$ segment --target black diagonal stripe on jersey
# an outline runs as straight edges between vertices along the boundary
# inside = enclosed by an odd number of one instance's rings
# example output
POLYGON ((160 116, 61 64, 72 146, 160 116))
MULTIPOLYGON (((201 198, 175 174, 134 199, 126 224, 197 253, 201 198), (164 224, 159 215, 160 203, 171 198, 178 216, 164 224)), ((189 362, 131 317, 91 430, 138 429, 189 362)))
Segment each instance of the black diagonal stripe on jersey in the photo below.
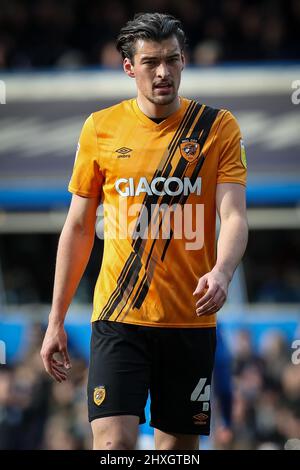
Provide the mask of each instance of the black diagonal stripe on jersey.
MULTIPOLYGON (((133 308, 140 308, 148 292, 150 285, 146 278, 141 290, 139 285, 139 294, 136 299, 133 303, 133 308)), ((172 177, 174 177, 181 178, 182 176, 185 172, 185 170, 189 163, 188 160, 183 157, 181 157, 173 173, 172 177)), ((145 265, 145 269, 147 270, 149 262, 151 258, 152 252, 154 248, 155 244, 157 240, 155 239, 154 239, 150 248, 145 265)), ((162 220, 159 225, 159 229, 161 226, 162 220)), ((164 197, 165 196, 163 196, 162 201, 164 197)))
MULTIPOLYGON (((169 152, 169 156, 165 165, 164 168, 167 166, 168 171, 171 171, 171 166, 167 164, 173 157, 177 147, 180 136, 180 132, 190 128, 197 114, 195 114, 195 108, 198 108, 197 113, 201 107, 201 105, 193 101, 191 101, 179 126, 168 147, 169 152)), ((119 297, 118 292, 119 294, 122 283, 116 285, 116 287, 106 305, 102 310, 98 316, 98 320, 103 318, 104 315, 106 317, 108 312, 110 312, 110 316, 113 312, 112 307, 115 303, 114 300, 119 297)), ((127 259, 126 265, 130 264, 130 260, 135 268, 133 271, 134 273, 140 263, 138 263, 139 257, 137 256, 131 258, 132 252, 130 256, 131 260, 127 259)), ((142 239, 140 238, 133 243, 136 256, 139 251, 140 252, 142 239)), ((125 266, 122 270, 120 277, 124 279, 123 282, 125 282, 125 279, 129 281, 128 277, 124 278, 125 266)), ((162 172, 157 169, 154 174, 153 179, 158 176, 160 176, 162 172)), ((149 195, 147 194, 144 199, 143 204, 148 200, 149 195)), ((136 227, 139 222, 140 216, 136 224, 136 225, 136 227)))
MULTIPOLYGON (((205 160, 203 155, 202 155, 197 163, 197 164, 194 170, 190 179, 191 180, 191 184, 194 184, 199 173, 205 160)), ((173 230, 171 231, 170 232, 170 236, 168 240, 166 241, 161 258, 161 259, 163 263, 168 248, 172 239, 173 234, 173 230)), ((182 197, 178 199, 180 200, 174 202, 174 204, 178 203, 182 205, 185 203, 189 195, 184 196, 180 195, 182 197)))
MULTIPOLYGON (((203 147, 219 111, 209 107, 205 107, 194 128, 191 137, 192 138, 197 140, 202 130, 202 133, 199 142, 200 148, 204 148, 203 147)), ((191 177, 191 183, 194 184, 204 162, 204 155, 202 154, 199 159, 195 167, 191 177)), ((161 204, 165 203, 165 204, 169 205, 178 203, 182 197, 182 195, 173 196, 165 195, 166 197, 163 198, 161 204)), ((170 231, 170 238, 166 241, 161 258, 162 262, 163 262, 168 248, 172 239, 173 231, 170 231)), ((151 247, 145 266, 146 270, 150 261, 153 249, 155 244, 155 239, 151 247)), ((148 282, 143 291, 143 300, 148 292, 149 287, 149 283, 148 282)), ((135 307, 142 304, 138 297, 136 303, 134 306, 135 307)), ((160 230, 163 220, 163 215, 159 225, 160 230)), ((181 163, 179 160, 178 167, 179 167, 181 163)), ((189 195, 185 196, 185 202, 188 196, 189 195)), ((186 161, 183 156, 182 159, 186 161)))
MULTIPOLYGON (((178 145, 178 138, 182 131, 186 128, 190 128, 197 114, 203 105, 194 101, 192 101, 189 106, 185 114, 185 116, 177 130, 173 138, 168 147, 169 156, 175 151, 178 145)), ((166 161, 161 171, 162 175, 166 171, 168 175, 170 173, 170 169, 168 169, 168 165, 170 165, 171 158, 169 157, 166 161)))
MULTIPOLYGON (((193 139, 197 139, 201 150, 206 140, 211 128, 214 121, 219 111, 209 107, 205 106, 196 124, 195 125, 190 138, 193 139), (202 133, 200 137, 201 131, 202 133)), ((165 194, 162 199, 161 204, 165 204, 170 205, 174 200, 178 200, 181 196, 181 195, 174 196, 165 194)), ((182 158, 183 162, 185 160, 183 156, 182 158)), ((179 160, 179 164, 185 164, 180 162, 179 160)), ((186 165, 183 167, 186 169, 186 165)))
MULTIPOLYGON (((181 178, 185 171, 189 163, 188 160, 183 157, 181 157, 171 177, 176 177, 181 178)), ((141 288, 140 293, 136 300, 133 304, 133 308, 140 308, 141 305, 148 292, 150 284, 149 282, 145 282, 142 289, 141 288)), ((193 119, 190 126, 186 128, 180 139, 177 144, 184 138, 186 137, 192 125, 202 106, 198 102, 192 117, 193 119)), ((156 204, 161 196, 155 196, 148 199, 149 203, 146 202, 146 207, 148 212, 152 204, 156 204)), ((145 269, 147 269, 156 241, 156 238, 152 244, 151 248, 149 252, 145 266, 145 269)), ((163 195, 161 202, 163 204, 164 197, 163 195)), ((200 118, 199 118, 196 124, 197 127, 200 118)), ((176 152, 177 146, 176 146, 173 151, 176 152)), ((161 220, 159 227, 160 227, 162 222, 161 220)), ((165 167, 168 168, 168 166, 165 167)))
POLYGON ((117 280, 117 285, 120 285, 122 283, 126 273, 129 266, 133 261, 135 257, 135 253, 131 252, 130 255, 127 260, 124 266, 122 271, 119 276, 117 280))
MULTIPOLYGON (((117 287, 120 288, 125 278, 126 274, 128 271, 128 269, 131 269, 132 265, 135 260, 137 256, 136 253, 132 252, 131 252, 124 266, 122 271, 119 276, 117 280, 117 287)), ((99 314, 98 320, 100 319, 100 315, 99 314)))
POLYGON ((124 293, 132 279, 133 286, 137 282, 140 270, 142 265, 141 260, 138 256, 139 255, 135 255, 135 259, 133 263, 128 271, 127 275, 126 275, 122 284, 118 286, 118 294, 114 300, 110 308, 106 313, 105 315, 101 315, 101 319, 106 320, 110 319, 109 318, 121 301, 123 297, 124 293))
POLYGON ((121 300, 124 293, 129 283, 132 276, 137 276, 141 268, 141 260, 138 254, 134 252, 131 252, 119 276, 117 284, 106 305, 99 314, 98 319, 107 319, 107 314, 109 319, 109 317, 116 307, 121 300), (115 304, 116 299, 119 301, 115 304))
MULTIPOLYGON (((196 105, 196 103, 195 102, 191 102, 179 127, 181 130, 186 125, 187 119, 189 123, 191 120, 190 116, 192 112, 196 105)), ((111 310, 111 306, 114 301, 114 300, 118 294, 119 289, 118 285, 112 294, 108 302, 102 311, 99 317, 97 318, 103 317, 105 314, 107 310, 111 310)), ((139 238, 135 240, 134 245, 135 252, 137 253, 140 251, 140 247, 142 242, 142 238, 139 238)), ((172 145, 172 141, 177 137, 176 141, 177 139, 178 141, 178 137, 179 133, 178 130, 177 130, 169 146, 170 148, 172 145)), ((154 174, 153 179, 156 177, 161 175, 161 172, 157 169, 154 174)), ((146 199, 147 201, 148 193, 144 198, 143 204, 145 204, 146 199)), ((139 219, 136 224, 136 228, 139 221, 139 219)), ((174 155, 170 155, 169 158, 172 156, 174 155)), ((193 123, 191 122, 190 126, 193 123)), ((192 116, 193 118, 193 113, 192 116)))
MULTIPOLYGON (((202 132, 201 136, 199 140, 200 150, 204 144, 219 110, 216 110, 212 108, 205 106, 203 111, 200 116, 195 125, 190 138, 198 140, 200 133, 202 132)), ((176 169, 177 173, 173 175, 180 178, 185 175, 185 171, 189 163, 183 156, 181 158, 176 169)), ((162 199, 161 205, 169 205, 178 203, 182 195, 180 194, 176 196, 165 194, 162 199)), ((204 156, 202 155, 197 163, 196 167, 197 175, 200 170, 203 163, 204 156)), ((146 264, 146 269, 147 267, 154 247, 155 241, 154 241, 149 252, 148 258, 146 264)), ((167 247, 172 239, 170 231, 170 236, 165 245, 163 252, 164 255, 167 247)), ((163 218, 162 216, 159 226, 159 231, 161 227, 163 222, 163 218)))
MULTIPOLYGON (((198 139, 201 131, 202 131, 201 138, 199 144, 202 148, 204 144, 219 110, 214 110, 211 108, 205 107, 193 129, 191 138, 198 139)), ((172 176, 180 178, 185 174, 185 171, 189 164, 188 160, 183 157, 181 157, 172 176)), ((140 308, 146 296, 150 286, 150 282, 146 282, 140 292, 140 293, 133 305, 133 308, 140 308)), ((168 206, 172 203, 180 199, 181 195, 174 196, 164 195, 161 200, 161 204, 167 204, 168 206)), ((156 238, 152 243, 151 247, 149 251, 145 265, 145 269, 147 270, 156 241, 156 238)), ((204 160, 200 158, 196 166, 197 170, 192 173, 198 175, 204 160)), ((170 236, 165 245, 163 252, 163 258, 165 255, 168 247, 172 238, 172 233, 171 231, 170 236)), ((163 215, 159 224, 159 231, 163 221, 163 215)))
MULTIPOLYGON (((123 267, 121 272, 117 280, 117 284, 116 288, 114 292, 118 293, 123 282, 128 271, 128 269, 132 268, 133 263, 137 263, 136 258, 137 260, 137 255, 135 252, 131 252, 124 266, 123 267)), ((102 319, 103 314, 105 314, 104 309, 103 308, 102 310, 98 317, 98 320, 102 319)), ((114 298, 113 299, 111 294, 109 301, 108 301, 111 306, 111 302, 113 302, 114 298)), ((107 305, 105 306, 108 306, 108 302, 107 305)))
MULTIPOLYGON (((179 140, 184 138, 182 134, 179 138, 179 134, 177 131, 177 138, 174 143, 174 136, 168 148, 173 150, 169 151, 169 156, 164 167, 161 172, 157 171, 152 179, 150 185, 155 177, 162 177, 167 178, 172 170, 171 161, 176 151, 178 144, 179 140)), ((137 221, 135 231, 139 225, 141 220, 143 220, 144 214, 150 214, 150 209, 152 204, 156 204, 161 196, 153 195, 146 194, 143 201, 141 211, 137 221)), ((184 133, 186 135, 191 127, 198 113, 202 106, 198 103, 193 102, 195 105, 191 110, 187 121, 183 122, 183 126, 180 126, 184 133)), ((137 237, 132 244, 135 251, 140 251, 142 241, 142 237, 137 237)), ((147 226, 145 230, 149 227, 147 226)))
MULTIPOLYGON (((212 126, 220 110, 214 108, 206 107, 201 116, 203 116, 205 128, 203 124, 202 127, 203 131, 199 140, 200 149, 201 147, 202 149, 208 136, 212 126)), ((205 160, 205 157, 202 153, 194 169, 190 179, 193 186, 200 172, 205 160)), ((179 198, 175 196, 174 199, 178 199, 174 201, 174 204, 179 203, 184 206, 189 195, 184 195, 180 194, 179 198)), ((161 258, 162 261, 164 261, 167 249, 172 239, 173 230, 168 240, 166 241, 161 258)), ((198 134, 200 129, 197 129, 198 134)))
POLYGON ((139 309, 141 306, 148 292, 150 284, 149 283, 147 280, 147 276, 141 283, 139 287, 139 293, 135 300, 133 304, 133 308, 135 308, 139 309))
MULTIPOLYGON (((141 280, 140 284, 138 288, 135 293, 130 305, 129 308, 133 305, 140 294, 141 291, 145 283, 147 283, 147 274, 145 273, 141 280)), ((118 314, 115 319, 117 320, 119 318, 123 311, 127 303, 128 302, 126 302, 118 314)), ((133 285, 130 293, 128 297, 129 298, 134 288, 134 286, 133 285)), ((123 318, 125 318, 126 314, 125 314, 123 318)))
MULTIPOLYGON (((182 178, 189 163, 188 160, 183 157, 181 157, 173 174, 173 177, 182 178)), ((175 197, 175 196, 165 194, 162 198, 160 206, 161 205, 168 205, 169 208, 171 204, 171 203, 175 197)), ((156 239, 154 239, 150 248, 145 267, 147 269, 150 260, 156 241, 156 239)), ((158 228, 158 232, 160 231, 163 221, 163 215, 162 215, 158 228)))
MULTIPOLYGON (((201 131, 202 132, 199 141, 200 149, 202 149, 208 136, 212 126, 220 110, 207 107, 205 107, 194 128, 192 133, 191 138, 198 139, 201 131)), ((136 308, 140 308, 148 292, 150 285, 149 281, 143 285, 143 287, 133 306, 136 308)), ((190 179, 193 186, 204 162, 205 158, 202 153, 193 171, 191 178, 190 179)), ((169 207, 171 203, 176 204, 182 199, 182 195, 178 195, 165 198, 165 200, 169 207)), ((163 262, 168 248, 172 239, 173 231, 171 231, 169 239, 166 241, 161 258, 162 262, 163 262)), ((145 266, 146 270, 150 261, 152 253, 156 240, 154 240, 150 249, 145 266)), ((182 164, 180 160, 177 166, 179 172, 187 167, 182 164)), ((185 203, 189 195, 183 197, 183 203, 185 203)), ((163 215, 159 225, 159 230, 163 221, 163 215)), ((163 204, 164 197, 160 203, 163 204)), ((181 158, 185 161, 184 157, 181 158)), ((184 169, 182 173, 184 174, 184 169)))
MULTIPOLYGON (((218 114, 219 110, 206 106, 205 107, 199 119, 194 128, 192 134, 190 138, 197 139, 200 147, 200 152, 202 148, 203 148, 212 126, 218 114)), ((180 201, 178 200, 184 196, 179 194, 180 195, 174 196, 166 194, 163 199, 161 203, 167 204, 169 205, 180 201)), ((201 168, 205 158, 202 152, 195 168, 199 172, 201 168)))
POLYGON ((199 141, 200 148, 203 148, 203 146, 208 136, 212 126, 220 110, 218 109, 213 108, 209 107, 206 107, 203 112, 202 114, 203 118, 203 125, 201 127, 203 130, 202 136, 201 134, 199 141))
MULTIPOLYGON (((133 308, 140 308, 148 292, 150 286, 150 282, 144 282, 142 289, 139 289, 139 294, 134 303, 133 304, 133 308)), ((181 157, 174 172, 172 176, 180 178, 185 174, 185 171, 189 163, 188 160, 183 157, 181 157)), ((154 239, 150 248, 145 265, 145 269, 147 270, 152 254, 157 239, 154 239)), ((159 231, 163 221, 163 215, 159 224, 159 231)), ((169 207, 173 197, 175 196, 171 196, 168 202, 169 207)), ((164 199, 166 195, 162 197, 161 205, 163 203, 164 199)), ((171 232, 170 235, 171 238, 171 232)))
POLYGON ((173 233, 173 229, 171 229, 170 232, 170 236, 168 240, 166 242, 161 256, 161 260, 164 261, 164 259, 167 249, 169 246, 171 239, 172 241, 173 233))

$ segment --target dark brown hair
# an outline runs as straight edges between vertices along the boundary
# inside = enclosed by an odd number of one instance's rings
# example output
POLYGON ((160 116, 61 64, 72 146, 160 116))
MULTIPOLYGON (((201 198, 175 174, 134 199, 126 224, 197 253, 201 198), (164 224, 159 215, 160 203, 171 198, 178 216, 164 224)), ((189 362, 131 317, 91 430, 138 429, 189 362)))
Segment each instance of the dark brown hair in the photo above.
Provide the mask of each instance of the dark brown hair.
POLYGON ((121 54, 123 59, 128 57, 132 63, 135 52, 135 44, 138 39, 151 40, 159 42, 172 36, 177 38, 181 50, 184 49, 186 42, 186 38, 180 21, 171 15, 158 13, 140 13, 135 15, 133 20, 128 21, 124 27, 121 30, 117 39, 116 45, 117 49, 121 54))

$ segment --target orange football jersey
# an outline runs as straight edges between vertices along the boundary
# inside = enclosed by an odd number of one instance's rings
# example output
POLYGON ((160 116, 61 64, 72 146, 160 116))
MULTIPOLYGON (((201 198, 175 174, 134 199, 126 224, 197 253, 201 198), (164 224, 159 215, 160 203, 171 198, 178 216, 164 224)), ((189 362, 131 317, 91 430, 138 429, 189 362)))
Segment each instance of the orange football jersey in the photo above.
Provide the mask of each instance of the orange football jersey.
POLYGON ((124 101, 112 107, 94 113, 85 121, 80 138, 69 191, 80 196, 101 198, 104 209, 104 251, 101 269, 95 288, 92 321, 100 319, 150 326, 171 327, 205 327, 214 326, 216 322, 215 314, 198 317, 195 312, 195 299, 193 293, 201 276, 212 269, 216 260, 216 184, 228 182, 246 185, 246 167, 245 154, 238 124, 229 111, 215 109, 181 97, 180 109, 158 124, 142 113, 135 99, 124 101))

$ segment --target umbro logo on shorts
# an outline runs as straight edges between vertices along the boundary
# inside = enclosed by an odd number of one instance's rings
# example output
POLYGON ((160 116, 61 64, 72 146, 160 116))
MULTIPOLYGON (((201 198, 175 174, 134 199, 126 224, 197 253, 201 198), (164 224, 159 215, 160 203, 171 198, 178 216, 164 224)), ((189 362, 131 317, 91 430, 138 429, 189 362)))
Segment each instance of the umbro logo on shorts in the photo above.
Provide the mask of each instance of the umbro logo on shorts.
POLYGON ((203 413, 199 413, 199 414, 193 416, 194 422, 194 424, 199 425, 206 425, 207 423, 208 415, 203 413))

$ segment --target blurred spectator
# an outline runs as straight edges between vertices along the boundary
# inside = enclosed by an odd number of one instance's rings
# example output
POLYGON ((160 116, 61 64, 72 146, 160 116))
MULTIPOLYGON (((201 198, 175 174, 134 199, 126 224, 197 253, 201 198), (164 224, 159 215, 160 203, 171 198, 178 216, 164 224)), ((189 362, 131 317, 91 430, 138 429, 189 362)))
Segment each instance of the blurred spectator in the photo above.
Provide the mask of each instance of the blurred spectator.
POLYGON ((99 59, 99 63, 104 67, 114 69, 118 69, 121 67, 122 63, 121 57, 117 50, 113 41, 111 41, 106 43, 100 48, 99 59))
POLYGON ((61 414, 53 414, 49 420, 46 425, 45 432, 45 438, 44 449, 49 450, 75 450, 78 448, 76 440, 72 433, 71 429, 68 425, 67 415, 61 414))
POLYGON ((264 1, 228 0, 214 2, 191 0, 184 2, 165 0, 146 0, 124 3, 118 0, 108 3, 91 0, 88 5, 82 0, 69 0, 65 2, 54 0, 29 1, 25 4, 19 0, 0 0, 0 67, 4 69, 61 66, 101 65, 108 66, 107 44, 113 42, 122 25, 137 12, 168 12, 180 18, 188 35, 189 47, 196 64, 210 65, 222 61, 240 60, 245 61, 299 59, 300 53, 299 27, 300 23, 300 9, 298 0, 287 2, 280 0, 272 2, 264 1))
POLYGON ((235 374, 240 375, 244 369, 252 365, 258 363, 259 359, 255 353, 250 333, 248 330, 240 330, 236 335, 233 354, 234 354, 234 370, 235 374))
MULTIPOLYGON (((229 396, 227 384, 224 391, 216 390, 223 409, 218 411, 223 418, 223 424, 217 421, 213 427, 213 444, 215 448, 250 449, 283 449, 286 444, 291 445, 300 435, 300 367, 291 363, 288 348, 284 337, 277 331, 270 331, 263 338, 263 347, 258 351, 254 350, 250 333, 245 330, 239 331, 234 342, 233 355, 234 372, 232 381, 227 382, 231 388, 229 396)), ((91 432, 87 417, 86 395, 87 367, 85 362, 73 353, 72 362, 73 366, 67 382, 59 384, 49 380, 43 370, 39 354, 41 339, 41 329, 37 323, 33 327, 29 348, 21 363, 13 367, 2 366, 0 370, 0 449, 31 449, 66 450, 91 449, 92 443, 91 432)), ((220 353, 219 366, 224 368, 224 376, 230 375, 227 351, 223 349, 220 353)), ((222 388, 224 377, 218 376, 221 381, 217 386, 222 388)))
POLYGON ((0 377, 0 449, 39 449, 42 442, 43 431, 48 413, 49 390, 50 384, 48 380, 42 372, 41 367, 37 368, 35 366, 38 354, 36 351, 35 356, 25 359, 24 364, 16 366, 14 370, 1 369, 0 377))
POLYGON ((56 62, 56 67, 61 68, 73 68, 71 69, 83 67, 85 64, 85 59, 84 54, 83 54, 79 51, 74 49, 74 50, 70 49, 61 55, 56 62))
POLYGON ((216 64, 220 61, 221 55, 221 48, 219 43, 213 40, 207 40, 200 43, 195 47, 193 57, 193 61, 194 65, 207 66, 211 66, 216 64))
POLYGON ((265 375, 266 379, 270 385, 276 385, 280 384, 281 378, 284 370, 289 363, 290 359, 290 348, 282 334, 278 331, 270 331, 263 337, 262 344, 262 349, 261 353, 264 363, 265 371, 265 375))
POLYGON ((35 288, 35 283, 31 274, 24 267, 18 266, 20 267, 14 267, 6 271, 4 276, 5 294, 7 302, 13 304, 32 303, 40 301, 37 290, 35 288))
POLYGON ((221 326, 220 323, 217 328, 217 344, 213 377, 213 385, 214 397, 212 402, 214 421, 213 427, 214 443, 214 447, 218 449, 227 449, 231 448, 233 438, 232 419, 233 396, 232 365, 232 357, 221 326))
POLYGON ((295 230, 263 230, 250 232, 249 240, 245 262, 244 260, 248 293, 250 302, 281 303, 300 303, 300 265, 298 261, 300 257, 299 231, 295 230))

